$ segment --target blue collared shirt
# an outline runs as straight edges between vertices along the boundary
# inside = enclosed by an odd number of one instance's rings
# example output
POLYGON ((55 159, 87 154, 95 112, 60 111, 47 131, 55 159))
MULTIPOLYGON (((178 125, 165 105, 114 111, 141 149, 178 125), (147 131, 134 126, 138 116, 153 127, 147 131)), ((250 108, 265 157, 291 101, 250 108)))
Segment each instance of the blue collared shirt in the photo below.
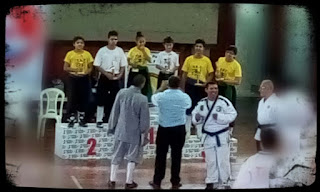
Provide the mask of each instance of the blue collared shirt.
POLYGON ((186 122, 186 110, 190 108, 192 106, 192 102, 191 99, 188 94, 187 94, 183 92, 179 89, 168 89, 163 92, 157 93, 153 95, 151 99, 153 104, 158 107, 159 115, 159 124, 163 127, 172 127, 180 125, 184 125, 186 122))

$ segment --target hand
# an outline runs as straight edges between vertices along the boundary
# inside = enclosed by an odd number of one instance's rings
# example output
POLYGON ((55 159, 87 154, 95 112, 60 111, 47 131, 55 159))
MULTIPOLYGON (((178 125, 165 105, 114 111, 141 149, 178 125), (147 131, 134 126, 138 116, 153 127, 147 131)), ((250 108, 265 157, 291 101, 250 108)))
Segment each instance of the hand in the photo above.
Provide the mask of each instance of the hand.
POLYGON ((231 137, 233 132, 233 128, 230 128, 229 131, 230 138, 231 137))
POLYGON ((108 129, 107 131, 107 135, 110 136, 114 134, 115 130, 113 129, 108 129))
POLYGON ((136 64, 132 63, 131 66, 132 64, 132 68, 137 68, 139 66, 136 64))
POLYGON ((114 80, 118 80, 122 77, 121 76, 120 74, 114 74, 113 80, 114 78, 114 80))
POLYGON ((224 80, 224 78, 216 78, 216 81, 220 81, 223 82, 224 80))
POLYGON ((104 74, 109 80, 113 80, 114 76, 113 74, 109 72, 105 72, 104 74))
POLYGON ((214 120, 217 120, 217 115, 219 114, 215 113, 212 115, 214 120))
POLYGON ((203 119, 203 115, 202 117, 198 112, 195 117, 196 119, 196 121, 201 121, 199 120, 203 119))
POLYGON ((143 147, 149 143, 150 141, 148 138, 148 134, 141 134, 141 144, 139 144, 143 147))
POLYGON ((160 86, 160 87, 162 90, 167 89, 168 85, 168 80, 163 80, 160 86))
POLYGON ((138 49, 142 51, 145 51, 145 46, 143 45, 141 46, 139 46, 138 49))
POLYGON ((189 130, 188 132, 186 132, 185 140, 188 140, 189 139, 191 134, 189 130))

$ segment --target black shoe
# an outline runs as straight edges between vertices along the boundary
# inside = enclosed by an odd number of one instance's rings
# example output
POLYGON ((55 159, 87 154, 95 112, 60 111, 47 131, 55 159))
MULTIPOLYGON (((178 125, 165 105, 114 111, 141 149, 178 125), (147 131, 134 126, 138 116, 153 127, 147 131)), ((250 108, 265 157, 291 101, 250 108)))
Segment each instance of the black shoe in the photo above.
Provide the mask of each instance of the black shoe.
POLYGON ((133 181, 132 184, 127 184, 126 182, 125 187, 125 189, 132 189, 137 187, 139 185, 133 181))
POLYGON ((171 189, 178 189, 183 185, 180 183, 178 184, 172 185, 171 189))
POLYGON ((97 128, 103 128, 103 122, 101 121, 102 122, 97 122, 96 125, 97 128))
POLYGON ((74 121, 70 121, 68 124, 68 128, 73 128, 75 123, 74 121))
POLYGON ((71 114, 67 121, 70 122, 68 124, 68 128, 73 128, 75 123, 77 122, 77 121, 74 114, 71 114))
POLYGON ((149 184, 150 185, 154 188, 152 189, 161 189, 160 185, 156 184, 152 181, 150 181, 149 184))
POLYGON ((207 183, 207 185, 205 189, 206 190, 213 190, 214 188, 213 187, 213 183, 207 183))
POLYGON ((109 179, 108 183, 108 187, 114 189, 116 184, 116 182, 114 181, 110 181, 109 179))
POLYGON ((79 126, 84 127, 88 127, 87 123, 83 120, 80 120, 79 122, 79 126))

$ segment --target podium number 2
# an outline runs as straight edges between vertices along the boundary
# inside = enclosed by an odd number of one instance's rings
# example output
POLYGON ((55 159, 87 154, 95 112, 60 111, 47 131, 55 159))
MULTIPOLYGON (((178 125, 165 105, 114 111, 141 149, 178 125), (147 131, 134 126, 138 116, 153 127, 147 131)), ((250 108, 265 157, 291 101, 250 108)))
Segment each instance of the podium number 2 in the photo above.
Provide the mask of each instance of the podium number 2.
POLYGON ((88 155, 96 155, 96 152, 94 152, 94 149, 96 145, 96 140, 94 138, 90 138, 87 142, 87 144, 91 144, 90 149, 89 147, 88 155))

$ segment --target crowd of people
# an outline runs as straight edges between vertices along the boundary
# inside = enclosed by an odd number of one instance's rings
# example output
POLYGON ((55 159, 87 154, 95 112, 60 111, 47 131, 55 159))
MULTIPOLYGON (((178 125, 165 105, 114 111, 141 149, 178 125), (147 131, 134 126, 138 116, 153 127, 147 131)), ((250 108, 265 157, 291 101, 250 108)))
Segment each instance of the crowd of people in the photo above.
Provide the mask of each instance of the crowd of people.
MULTIPOLYGON (((288 152, 286 157, 299 153, 299 131, 304 125, 300 124, 291 129, 291 123, 283 120, 291 117, 282 115, 287 108, 282 101, 287 99, 281 93, 279 97, 274 92, 274 86, 272 80, 263 80, 259 88, 261 99, 258 106, 257 115, 258 126, 254 138, 257 144, 257 154, 248 158, 242 166, 233 186, 230 186, 231 167, 230 160, 230 140, 238 113, 236 109, 237 94, 235 86, 241 83, 242 74, 241 65, 235 58, 238 51, 234 45, 226 48, 224 57, 220 57, 215 64, 217 70, 214 70, 211 60, 204 55, 205 41, 201 39, 196 40, 194 46, 194 54, 186 58, 181 69, 181 78, 174 75, 179 67, 179 56, 173 51, 174 41, 171 37, 164 38, 163 45, 165 50, 160 52, 155 64, 160 71, 158 77, 157 91, 152 94, 148 65, 151 60, 151 52, 145 45, 147 40, 140 31, 136 35, 136 46, 129 50, 127 58, 122 48, 117 46, 118 36, 117 31, 109 31, 108 36, 108 44, 99 49, 94 59, 89 52, 84 50, 85 40, 81 37, 74 37, 73 44, 75 49, 68 52, 65 58, 64 70, 68 72, 68 124, 71 128, 79 120, 79 126, 86 127, 87 123, 85 118, 89 100, 89 75, 94 67, 100 72, 97 89, 97 99, 96 124, 97 128, 104 128, 104 122, 108 122, 108 134, 114 134, 115 140, 114 155, 111 162, 110 178, 108 182, 109 187, 114 188, 116 184, 119 165, 123 159, 128 160, 125 189, 135 188, 139 185, 133 181, 133 174, 136 164, 141 163, 143 152, 143 148, 148 142, 147 134, 150 126, 149 107, 150 102, 157 107, 159 115, 159 125, 156 138, 156 154, 153 180, 148 183, 155 189, 161 189, 161 181, 165 178, 166 160, 169 146, 171 150, 171 177, 172 189, 177 189, 181 187, 180 171, 182 151, 185 141, 190 135, 191 127, 195 128, 204 148, 207 174, 205 179, 206 189, 213 189, 221 184, 230 188, 270 188, 270 173, 275 161, 284 157, 280 155, 284 151, 288 152), (130 66, 128 77, 128 88, 121 89, 120 82, 124 77, 125 67, 130 66)), ((297 100, 288 105, 299 105, 303 107, 297 100)))

